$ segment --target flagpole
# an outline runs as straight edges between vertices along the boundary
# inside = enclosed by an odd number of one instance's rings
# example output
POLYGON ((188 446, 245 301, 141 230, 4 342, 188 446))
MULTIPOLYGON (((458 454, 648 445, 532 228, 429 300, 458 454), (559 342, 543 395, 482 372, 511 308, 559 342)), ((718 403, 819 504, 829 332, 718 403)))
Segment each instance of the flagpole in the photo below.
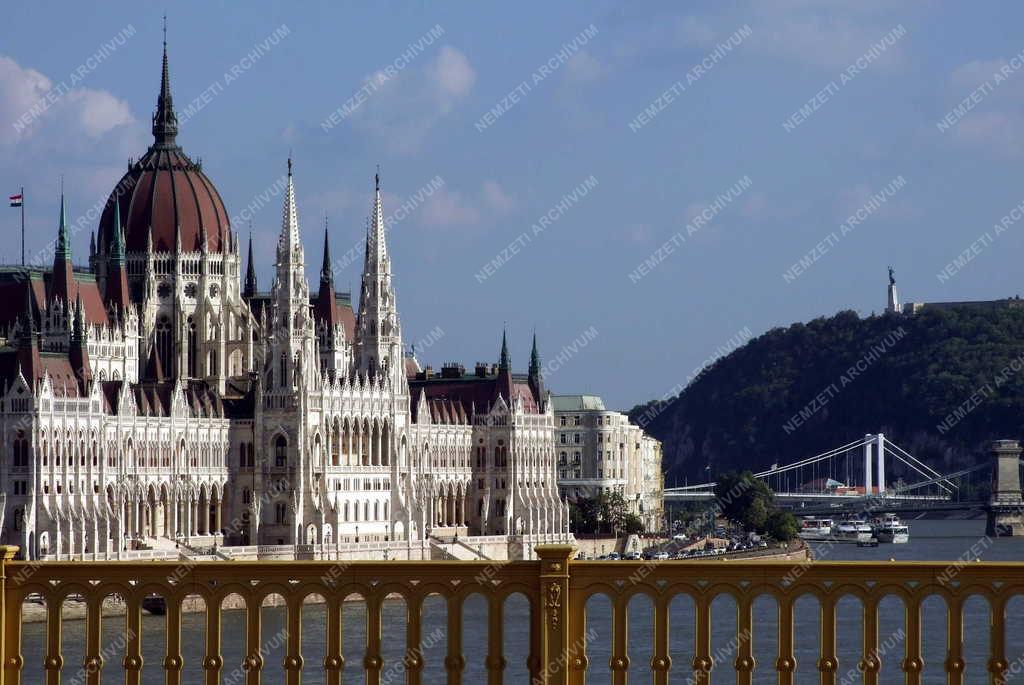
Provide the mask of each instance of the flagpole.
POLYGON ((24 193, 24 189, 22 186, 20 191, 21 195, 21 260, 22 266, 25 266, 25 212, 24 193))

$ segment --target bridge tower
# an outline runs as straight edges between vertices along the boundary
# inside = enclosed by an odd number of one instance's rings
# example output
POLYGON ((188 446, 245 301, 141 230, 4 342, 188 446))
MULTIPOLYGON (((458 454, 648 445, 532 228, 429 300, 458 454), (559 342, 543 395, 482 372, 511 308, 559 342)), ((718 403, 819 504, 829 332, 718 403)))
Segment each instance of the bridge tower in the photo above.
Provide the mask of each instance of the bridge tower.
POLYGON ((884 497, 886 487, 885 474, 885 437, 883 433, 879 433, 876 437, 877 441, 877 467, 876 478, 879 497, 884 497))
POLYGON ((1022 448, 1017 440, 995 440, 991 446, 993 465, 992 492, 987 511, 987 536, 1024 536, 1024 501, 1022 497, 1019 465, 1022 448))
POLYGON ((865 485, 864 497, 871 497, 873 493, 872 462, 872 448, 873 434, 865 434, 864 451, 865 485))

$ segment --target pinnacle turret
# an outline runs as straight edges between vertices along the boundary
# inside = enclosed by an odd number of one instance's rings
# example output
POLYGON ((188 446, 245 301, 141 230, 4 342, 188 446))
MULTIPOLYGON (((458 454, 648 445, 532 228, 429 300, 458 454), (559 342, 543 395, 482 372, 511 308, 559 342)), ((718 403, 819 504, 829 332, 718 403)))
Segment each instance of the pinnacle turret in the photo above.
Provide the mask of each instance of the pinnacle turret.
POLYGON ((68 233, 65 199, 62 191, 61 199, 58 234, 55 246, 53 269, 53 274, 51 282, 50 298, 59 299, 70 305, 74 279, 72 267, 70 239, 68 233))
POLYGON ((510 370, 510 356, 508 351, 506 331, 503 328, 502 342, 499 360, 499 370, 510 370))
POLYGON ((126 255, 123 228, 120 216, 119 205, 119 201, 115 198, 114 205, 114 234, 109 253, 109 262, 117 264, 124 264, 126 255))
POLYGON ((64 195, 62 191, 61 200, 57 241, 55 251, 55 258, 62 261, 71 261, 71 249, 68 235, 66 209, 64 195))
POLYGON ((253 297, 257 291, 257 281, 253 253, 253 247, 252 234, 250 230, 248 245, 248 260, 243 295, 244 297, 249 298, 253 297))
POLYGON ((544 396, 543 373, 541 367, 540 355, 538 350, 536 333, 534 331, 528 374, 528 383, 539 406, 543 400, 544 396))
POLYGON ((322 286, 325 284, 333 288, 333 272, 330 255, 329 240, 326 217, 325 216, 323 258, 320 281, 322 286))

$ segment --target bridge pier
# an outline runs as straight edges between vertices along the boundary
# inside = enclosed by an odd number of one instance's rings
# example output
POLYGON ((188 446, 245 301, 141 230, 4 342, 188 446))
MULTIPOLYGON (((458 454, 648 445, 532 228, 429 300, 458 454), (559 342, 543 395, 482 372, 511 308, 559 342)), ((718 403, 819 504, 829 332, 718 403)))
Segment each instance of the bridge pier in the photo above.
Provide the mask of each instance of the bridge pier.
POLYGON ((1019 462, 1022 449, 1017 440, 997 440, 992 443, 991 448, 993 463, 992 493, 987 510, 987 536, 1024 536, 1024 498, 1022 498, 1019 462))

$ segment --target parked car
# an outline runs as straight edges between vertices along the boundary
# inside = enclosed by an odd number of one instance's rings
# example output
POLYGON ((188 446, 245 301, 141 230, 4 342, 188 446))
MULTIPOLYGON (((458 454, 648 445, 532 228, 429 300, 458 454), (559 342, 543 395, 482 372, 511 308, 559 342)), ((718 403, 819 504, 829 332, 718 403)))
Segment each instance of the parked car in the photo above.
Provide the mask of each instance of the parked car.
POLYGON ((638 551, 631 551, 626 554, 624 558, 627 560, 641 560, 641 553, 638 551))
POLYGON ((656 553, 651 557, 655 560, 667 560, 671 557, 667 551, 660 551, 656 553))

